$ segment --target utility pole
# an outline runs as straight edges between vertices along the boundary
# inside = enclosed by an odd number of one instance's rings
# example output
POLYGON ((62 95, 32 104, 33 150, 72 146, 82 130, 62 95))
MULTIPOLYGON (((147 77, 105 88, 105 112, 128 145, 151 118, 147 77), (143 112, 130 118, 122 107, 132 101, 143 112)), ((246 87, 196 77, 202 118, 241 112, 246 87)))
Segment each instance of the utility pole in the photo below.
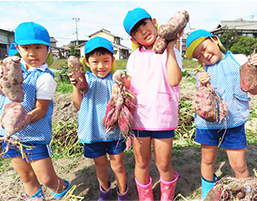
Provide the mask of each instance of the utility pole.
POLYGON ((80 18, 73 18, 71 19, 75 20, 76 26, 75 32, 76 36, 76 42, 77 44, 75 45, 78 45, 78 29, 77 22, 79 22, 80 18))

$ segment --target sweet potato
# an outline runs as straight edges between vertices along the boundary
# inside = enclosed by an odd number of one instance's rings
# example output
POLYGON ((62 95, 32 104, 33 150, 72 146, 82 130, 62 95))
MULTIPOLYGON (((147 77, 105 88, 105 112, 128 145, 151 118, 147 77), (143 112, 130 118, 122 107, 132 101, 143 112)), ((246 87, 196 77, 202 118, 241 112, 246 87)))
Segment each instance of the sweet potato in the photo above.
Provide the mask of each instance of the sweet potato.
POLYGON ((22 102, 24 97, 23 84, 23 78, 22 71, 20 63, 20 58, 17 56, 11 56, 13 57, 8 57, 1 61, 1 67, 0 84, 1 90, 3 93, 5 95, 11 100, 15 102, 22 102))
POLYGON ((123 105, 121 109, 120 114, 118 119, 118 123, 120 130, 123 135, 124 136, 125 136, 130 132, 132 123, 133 123, 133 117, 131 113, 127 107, 126 105, 123 105))
POLYGON ((218 119, 219 116, 219 120, 220 124, 221 122, 228 114, 228 107, 226 102, 219 97, 219 96, 212 87, 210 83, 208 83, 204 86, 202 86, 198 88, 196 94, 194 102, 194 107, 196 112, 199 116, 207 121, 212 122, 216 122, 218 119), (219 114, 218 111, 218 105, 219 107, 219 114))
POLYGON ((196 95, 194 103, 194 107, 197 114, 201 117, 207 121, 212 122, 216 122, 218 117, 217 106, 215 95, 214 93, 215 93, 209 83, 207 86, 202 86, 197 89, 196 95))
POLYGON ((158 35, 157 39, 154 44, 154 46, 153 48, 156 53, 161 54, 163 53, 166 48, 168 43, 173 40, 175 40, 178 36, 178 34, 181 34, 189 21, 189 15, 187 11, 184 10, 176 12, 171 18, 170 18, 168 22, 160 26, 158 30, 158 35))
POLYGON ((1 117, 1 125, 5 130, 8 134, 6 137, 7 139, 12 135, 19 131, 24 130, 22 129, 26 128, 29 123, 29 119, 27 114, 25 111, 24 106, 17 102, 12 102, 7 104, 6 104, 4 108, 3 114, 1 117))
POLYGON ((135 99, 131 92, 126 88, 124 84, 123 79, 125 76, 124 72, 120 71, 116 71, 113 76, 113 81, 114 79, 115 84, 113 88, 113 92, 112 96, 107 105, 106 112, 105 116, 103 120, 103 125, 106 126, 106 133, 110 132, 112 130, 118 126, 119 126, 122 135, 126 138, 130 132, 131 130, 131 126, 133 122, 133 114, 135 103, 135 99))
POLYGON ((69 69, 69 73, 73 74, 72 75, 72 78, 75 78, 76 80, 76 82, 75 86, 85 95, 88 90, 89 89, 88 84, 85 77, 85 71, 83 66, 80 62, 78 58, 74 56, 70 56, 67 61, 69 69))
POLYGON ((252 65, 247 62, 241 66, 240 69, 240 84, 242 91, 248 92, 254 89, 257 85, 257 69, 256 67, 252 65))

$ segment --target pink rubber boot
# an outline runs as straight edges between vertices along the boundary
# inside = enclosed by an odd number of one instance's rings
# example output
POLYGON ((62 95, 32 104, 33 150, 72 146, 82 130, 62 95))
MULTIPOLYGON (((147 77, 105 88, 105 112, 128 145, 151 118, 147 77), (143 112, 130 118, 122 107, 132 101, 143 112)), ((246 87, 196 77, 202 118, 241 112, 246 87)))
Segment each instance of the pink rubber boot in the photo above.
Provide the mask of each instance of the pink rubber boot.
POLYGON ((139 201, 154 201, 153 197, 152 186, 152 179, 153 178, 149 177, 150 182, 148 184, 144 185, 139 183, 135 177, 135 179, 137 187, 139 199, 139 201))
POLYGON ((174 173, 174 178, 173 180, 168 182, 163 180, 164 179, 160 178, 161 184, 161 197, 160 201, 171 201, 175 198, 174 197, 176 186, 177 180, 179 175, 175 170, 174 173))

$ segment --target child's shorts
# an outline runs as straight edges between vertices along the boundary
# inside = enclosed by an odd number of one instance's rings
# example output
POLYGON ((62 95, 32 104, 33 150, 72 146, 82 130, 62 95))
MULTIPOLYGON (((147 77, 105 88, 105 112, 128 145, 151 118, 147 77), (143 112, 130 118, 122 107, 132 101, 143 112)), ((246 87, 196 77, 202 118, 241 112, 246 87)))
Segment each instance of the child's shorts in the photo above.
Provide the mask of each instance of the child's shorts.
POLYGON ((126 147, 126 145, 125 140, 116 140, 118 141, 102 142, 98 142, 89 144, 85 143, 84 144, 84 156, 88 158, 94 158, 99 157, 107 154, 105 153, 107 153, 110 155, 115 155, 120 153, 124 151, 126 147))
MULTIPOLYGON (((31 162, 32 161, 38 160, 46 158, 51 157, 51 150, 49 144, 42 144, 26 143, 22 143, 24 146, 23 150, 26 155, 26 157, 23 157, 23 160, 27 162, 27 161, 31 162)), ((5 158, 22 157, 21 150, 14 145, 10 144, 9 149, 3 156, 5 158)), ((2 142, 2 152, 4 153, 6 150, 7 143, 6 142, 2 142)))
POLYGON ((207 129, 196 129, 196 134, 195 141, 203 145, 207 145, 218 146, 221 139, 222 141, 220 146, 225 148, 228 149, 242 149, 246 147, 247 147, 246 135, 245 133, 244 124, 242 125, 234 128, 224 129, 211 130, 207 129), (224 134, 224 138, 222 140, 222 138, 224 134))
POLYGON ((139 130, 133 130, 134 136, 137 137, 149 137, 157 139, 172 138, 176 135, 175 134, 174 130, 157 131, 153 131, 139 130))

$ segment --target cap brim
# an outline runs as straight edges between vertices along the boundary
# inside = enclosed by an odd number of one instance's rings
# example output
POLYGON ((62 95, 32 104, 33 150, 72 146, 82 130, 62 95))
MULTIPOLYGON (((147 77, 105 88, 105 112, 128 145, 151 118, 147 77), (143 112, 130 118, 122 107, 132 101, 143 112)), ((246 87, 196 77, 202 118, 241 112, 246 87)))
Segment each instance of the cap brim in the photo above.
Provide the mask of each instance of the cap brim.
MULTIPOLYGON (((187 58, 192 59, 193 57, 193 55, 194 51, 201 42, 207 38, 209 37, 201 37, 197 39, 192 42, 188 47, 186 51, 186 54, 187 58)), ((211 37, 216 37, 218 41, 220 49, 224 54, 226 52, 226 48, 223 45, 218 37, 214 36, 211 37)))
POLYGON ((44 42, 46 41, 38 40, 20 40, 15 42, 19 45, 25 45, 36 44, 40 44, 50 46, 50 43, 44 42))
POLYGON ((201 37, 197 39, 192 42, 188 47, 186 51, 186 54, 187 58, 192 59, 193 57, 193 53, 196 48, 201 42, 207 38, 208 37, 201 37))

